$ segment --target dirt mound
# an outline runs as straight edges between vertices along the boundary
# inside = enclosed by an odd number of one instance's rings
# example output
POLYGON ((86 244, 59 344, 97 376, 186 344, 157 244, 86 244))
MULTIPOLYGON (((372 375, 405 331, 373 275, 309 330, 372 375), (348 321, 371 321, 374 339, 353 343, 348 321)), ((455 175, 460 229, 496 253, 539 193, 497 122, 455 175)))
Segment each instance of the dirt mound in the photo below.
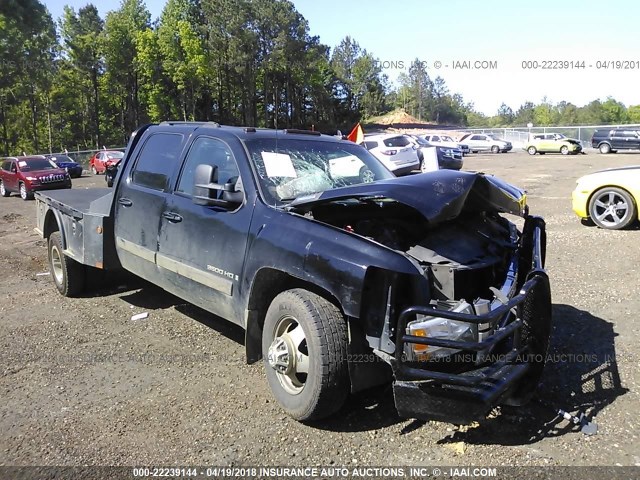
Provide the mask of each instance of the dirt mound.
POLYGON ((372 119, 372 123, 375 123, 381 125, 410 124, 422 124, 423 122, 410 115, 403 110, 396 110, 383 115, 383 116, 372 119))

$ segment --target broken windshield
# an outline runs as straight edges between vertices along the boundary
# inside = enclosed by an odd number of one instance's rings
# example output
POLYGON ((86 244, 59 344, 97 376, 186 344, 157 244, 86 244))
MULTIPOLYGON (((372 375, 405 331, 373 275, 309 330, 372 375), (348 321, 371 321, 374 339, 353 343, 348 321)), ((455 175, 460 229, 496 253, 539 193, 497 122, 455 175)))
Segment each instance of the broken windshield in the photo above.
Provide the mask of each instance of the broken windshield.
POLYGON ((347 142, 331 142, 314 140, 258 138, 245 141, 259 181, 262 193, 268 203, 287 202, 301 195, 308 195, 338 188, 392 178, 395 176, 363 147, 347 142))

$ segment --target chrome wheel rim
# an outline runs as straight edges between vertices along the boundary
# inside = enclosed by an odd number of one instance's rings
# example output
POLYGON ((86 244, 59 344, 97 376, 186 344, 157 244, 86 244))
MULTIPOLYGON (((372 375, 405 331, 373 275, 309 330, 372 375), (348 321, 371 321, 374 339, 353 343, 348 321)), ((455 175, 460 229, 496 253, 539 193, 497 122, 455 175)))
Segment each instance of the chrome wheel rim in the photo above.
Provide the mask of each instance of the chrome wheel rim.
POLYGON ((293 316, 285 315, 278 321, 274 329, 274 338, 268 350, 267 359, 269 366, 275 371, 277 379, 284 390, 291 395, 296 395, 302 392, 306 383, 309 370, 309 358, 306 337, 301 325, 293 316))
POLYGON ((603 225, 609 227, 615 227, 626 221, 630 211, 629 205, 623 196, 615 192, 610 191, 606 191, 597 195, 594 201, 594 217, 603 225))
POLYGON ((537 150, 533 147, 531 147, 528 149, 528 153, 531 155, 535 155, 536 151, 537 150))
POLYGON ((564 146, 560 150, 563 155, 569 154, 568 153, 568 147, 564 146))
POLYGON ((22 199, 26 199, 27 197, 27 192, 26 188, 24 184, 21 184, 20 189, 20 194, 22 199))
POLYGON ((5 189, 3 182, 0 182, 0 195, 3 195, 4 196, 6 192, 5 189))
POLYGON ((51 266, 53 275, 56 282, 61 285, 63 281, 63 274, 62 257, 58 247, 54 245, 51 249, 51 266))

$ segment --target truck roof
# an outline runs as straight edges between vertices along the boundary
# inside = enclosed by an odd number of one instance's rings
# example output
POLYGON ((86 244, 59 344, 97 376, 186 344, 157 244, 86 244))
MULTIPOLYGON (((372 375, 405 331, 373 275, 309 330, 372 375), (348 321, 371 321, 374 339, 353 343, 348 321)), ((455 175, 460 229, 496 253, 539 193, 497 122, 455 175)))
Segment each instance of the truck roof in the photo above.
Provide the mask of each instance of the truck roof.
POLYGON ((298 129, 277 129, 221 125, 215 122, 195 122, 173 121, 165 121, 151 127, 155 130, 159 129, 162 130, 166 129, 170 130, 174 127, 191 127, 195 130, 205 129, 216 131, 222 131, 233 134, 241 140, 248 140, 256 138, 281 138, 308 139, 333 142, 351 142, 335 136, 323 134, 317 131, 298 129))

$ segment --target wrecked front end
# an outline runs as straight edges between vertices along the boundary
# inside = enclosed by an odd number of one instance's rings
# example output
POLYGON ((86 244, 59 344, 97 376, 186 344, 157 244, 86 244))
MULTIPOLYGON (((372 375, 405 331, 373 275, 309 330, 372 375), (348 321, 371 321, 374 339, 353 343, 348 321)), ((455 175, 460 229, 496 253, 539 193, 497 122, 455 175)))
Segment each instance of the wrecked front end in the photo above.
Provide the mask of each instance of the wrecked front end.
POLYGON ((528 214, 524 192, 493 177, 467 172, 440 171, 358 187, 326 197, 299 200, 297 207, 307 204, 306 213, 316 219, 378 243, 406 257, 414 264, 417 274, 415 278, 378 268, 367 272, 360 319, 368 343, 378 357, 391 365, 394 377, 394 398, 399 414, 403 417, 466 423, 482 418, 497 403, 521 404, 528 400, 539 381, 547 351, 551 321, 550 286, 544 267, 546 237, 544 220, 528 214), (521 231, 502 214, 518 215, 525 220, 521 231))

